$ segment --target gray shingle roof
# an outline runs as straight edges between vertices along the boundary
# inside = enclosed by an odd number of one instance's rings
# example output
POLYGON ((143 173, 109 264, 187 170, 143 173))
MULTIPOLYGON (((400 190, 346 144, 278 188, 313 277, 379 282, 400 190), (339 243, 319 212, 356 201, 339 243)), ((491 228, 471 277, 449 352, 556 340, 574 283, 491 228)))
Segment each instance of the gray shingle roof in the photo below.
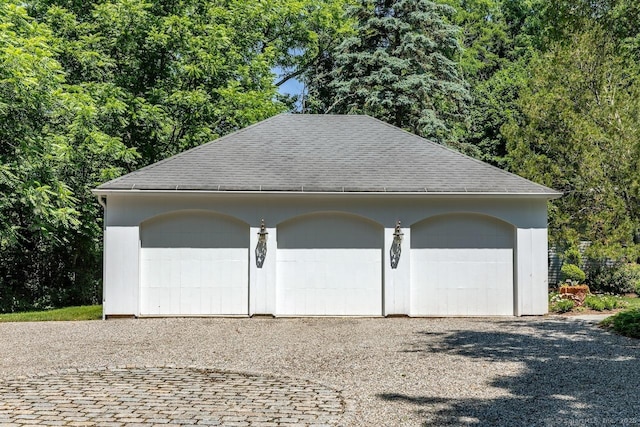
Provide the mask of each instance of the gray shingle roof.
POLYGON ((539 194, 553 197, 560 194, 553 190, 464 155, 368 116, 356 115, 309 115, 281 114, 236 132, 100 185, 97 190, 179 190, 326 192, 382 192, 539 194))

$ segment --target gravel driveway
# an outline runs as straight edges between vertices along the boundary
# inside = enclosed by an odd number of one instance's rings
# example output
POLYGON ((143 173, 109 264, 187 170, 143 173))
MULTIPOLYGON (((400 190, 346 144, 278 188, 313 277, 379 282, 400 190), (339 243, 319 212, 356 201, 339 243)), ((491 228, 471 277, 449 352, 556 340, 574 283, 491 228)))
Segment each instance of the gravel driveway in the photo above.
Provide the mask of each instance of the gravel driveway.
POLYGON ((303 384, 317 384, 339 393, 346 404, 337 424, 366 426, 477 425, 533 426, 640 425, 640 341, 613 335, 585 322, 560 318, 440 319, 346 319, 326 318, 284 319, 152 319, 79 322, 0 323, 0 381, 54 371, 50 376, 69 368, 88 370, 120 365, 160 367, 170 365, 181 367, 194 366, 225 372, 258 374, 272 378, 294 379, 303 384))

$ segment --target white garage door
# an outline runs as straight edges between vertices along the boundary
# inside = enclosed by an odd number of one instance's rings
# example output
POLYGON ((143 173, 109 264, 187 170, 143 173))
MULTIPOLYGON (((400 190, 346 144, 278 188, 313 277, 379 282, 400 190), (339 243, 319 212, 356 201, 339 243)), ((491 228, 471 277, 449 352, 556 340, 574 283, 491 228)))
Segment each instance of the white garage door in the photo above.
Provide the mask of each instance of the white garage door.
POLYGON ((276 315, 382 315, 382 262, 383 228, 371 221, 351 215, 341 214, 313 214, 291 220, 278 226, 276 315))
POLYGON ((456 315, 465 316, 488 315, 514 315, 513 260, 514 234, 512 226, 495 219, 479 215, 460 215, 441 216, 418 223, 411 228, 411 315, 456 315))
POLYGON ((144 223, 141 227, 141 272, 140 315, 231 315, 248 314, 248 263, 249 229, 246 224, 228 217, 204 212, 184 212, 162 216, 144 223))

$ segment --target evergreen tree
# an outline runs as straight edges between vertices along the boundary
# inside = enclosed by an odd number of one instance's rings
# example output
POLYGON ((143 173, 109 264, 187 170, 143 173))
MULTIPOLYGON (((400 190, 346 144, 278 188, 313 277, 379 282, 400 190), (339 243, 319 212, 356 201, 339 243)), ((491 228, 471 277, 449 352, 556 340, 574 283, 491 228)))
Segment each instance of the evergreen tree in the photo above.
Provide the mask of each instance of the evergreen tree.
POLYGON ((344 40, 332 57, 323 58, 323 68, 332 67, 329 91, 318 86, 324 81, 309 82, 311 95, 317 97, 312 104, 316 110, 333 113, 365 113, 437 142, 455 142, 464 121, 463 115, 469 98, 465 83, 460 75, 456 61, 460 53, 457 27, 449 23, 448 16, 455 11, 451 7, 427 0, 365 0, 349 11, 349 17, 357 22, 354 34, 344 40))
POLYGON ((531 77, 518 102, 523 116, 502 128, 508 141, 510 165, 518 174, 565 192, 565 196, 553 202, 550 209, 551 240, 564 245, 575 245, 580 240, 591 240, 590 254, 618 258, 635 259, 638 255, 638 241, 640 218, 640 144, 637 137, 640 132, 640 70, 636 62, 621 55, 616 47, 616 41, 601 27, 594 24, 590 30, 573 36, 570 42, 556 45, 531 63, 531 77))

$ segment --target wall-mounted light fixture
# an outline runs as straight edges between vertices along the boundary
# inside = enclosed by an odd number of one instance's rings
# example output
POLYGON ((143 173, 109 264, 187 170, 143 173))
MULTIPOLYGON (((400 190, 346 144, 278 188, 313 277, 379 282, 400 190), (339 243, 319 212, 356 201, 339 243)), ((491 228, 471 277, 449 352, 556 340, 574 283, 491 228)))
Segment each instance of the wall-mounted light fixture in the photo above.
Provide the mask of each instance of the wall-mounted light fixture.
POLYGON ((396 269, 398 265, 401 253, 401 245, 403 238, 404 233, 401 230, 401 223, 398 219, 393 235, 393 241, 390 250, 391 269, 396 269))
POLYGON ((268 231, 267 233, 264 219, 262 219, 260 229, 258 233, 258 240, 257 245, 255 251, 256 260, 256 264, 257 268, 262 268, 266 257, 267 249, 267 245, 268 231))

